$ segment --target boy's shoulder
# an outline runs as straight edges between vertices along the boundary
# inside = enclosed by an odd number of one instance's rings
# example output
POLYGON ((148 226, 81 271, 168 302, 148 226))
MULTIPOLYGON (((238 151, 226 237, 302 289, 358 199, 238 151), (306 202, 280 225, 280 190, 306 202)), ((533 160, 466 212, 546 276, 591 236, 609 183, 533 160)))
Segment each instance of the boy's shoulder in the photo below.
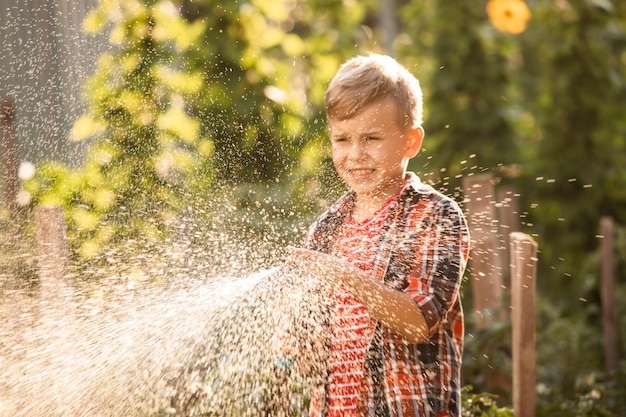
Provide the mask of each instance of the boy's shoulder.
POLYGON ((409 172, 407 174, 408 178, 404 189, 401 195, 405 200, 407 199, 414 202, 416 204, 419 202, 428 202, 435 205, 443 205, 458 208, 458 204, 454 199, 440 191, 436 190, 433 186, 422 182, 416 174, 409 172))
MULTIPOLYGON (((416 174, 409 172, 404 186, 396 200, 394 212, 401 214, 397 217, 391 216, 397 221, 410 221, 427 218, 431 219, 438 218, 462 219, 461 223, 465 224, 465 217, 458 203, 452 198, 437 190, 430 185, 422 182, 416 174)), ((349 213, 356 198, 354 191, 350 190, 343 195, 314 221, 310 226, 307 233, 307 240, 318 245, 323 245, 341 224, 349 213), (321 241, 315 243, 316 239, 321 241)))

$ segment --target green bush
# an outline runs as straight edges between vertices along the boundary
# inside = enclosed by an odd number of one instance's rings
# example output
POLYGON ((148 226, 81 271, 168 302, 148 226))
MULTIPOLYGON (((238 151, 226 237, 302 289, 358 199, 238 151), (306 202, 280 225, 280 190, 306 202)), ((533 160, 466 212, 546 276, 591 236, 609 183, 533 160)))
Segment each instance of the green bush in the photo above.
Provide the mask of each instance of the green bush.
POLYGON ((473 386, 467 384, 462 391, 462 417, 515 417, 513 410, 507 407, 499 407, 496 402, 495 395, 488 393, 472 393, 473 386))

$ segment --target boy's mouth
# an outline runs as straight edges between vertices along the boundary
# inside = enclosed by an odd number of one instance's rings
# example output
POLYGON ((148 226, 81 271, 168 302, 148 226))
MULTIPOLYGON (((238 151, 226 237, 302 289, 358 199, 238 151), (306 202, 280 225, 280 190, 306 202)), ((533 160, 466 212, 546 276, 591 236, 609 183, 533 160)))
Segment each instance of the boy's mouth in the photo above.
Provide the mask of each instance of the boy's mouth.
POLYGON ((375 168, 351 168, 346 170, 347 173, 351 176, 355 178, 363 178, 367 177, 371 175, 375 172, 375 168))
POLYGON ((374 171, 376 169, 372 168, 348 168, 347 171, 351 173, 357 173, 355 174, 366 173, 370 173, 374 171))

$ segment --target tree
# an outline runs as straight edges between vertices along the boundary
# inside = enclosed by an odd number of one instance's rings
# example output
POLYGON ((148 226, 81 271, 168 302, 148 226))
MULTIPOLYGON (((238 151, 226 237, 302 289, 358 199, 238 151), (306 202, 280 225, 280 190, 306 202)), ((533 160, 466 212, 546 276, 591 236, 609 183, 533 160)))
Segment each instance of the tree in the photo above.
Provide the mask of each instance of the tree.
POLYGON ((102 2, 89 15, 84 23, 85 30, 90 33, 100 32, 111 22, 109 37, 112 48, 100 57, 97 72, 86 82, 88 113, 76 120, 70 136, 75 140, 95 138, 85 163, 80 169, 73 171, 54 162, 43 163, 38 173, 25 187, 36 197, 35 204, 65 205, 70 226, 70 237, 77 245, 81 256, 92 257, 108 240, 144 236, 156 236, 180 204, 185 181, 196 172, 200 161, 210 156, 214 145, 210 138, 202 137, 199 120, 186 112, 188 105, 202 90, 205 81, 197 70, 183 71, 179 56, 198 42, 204 28, 201 22, 192 24, 184 21, 170 3, 162 2, 151 7, 139 1, 102 2))
POLYGON ((326 135, 322 102, 325 85, 345 56, 352 53, 355 42, 368 43, 367 33, 359 25, 368 6, 356 3, 345 7, 341 1, 300 3, 283 0, 242 3, 207 0, 114 1, 101 0, 83 24, 88 33, 107 31, 111 48, 101 57, 97 70, 85 87, 89 110, 75 122, 71 136, 76 140, 92 140, 89 156, 82 167, 75 171, 53 161, 43 164, 25 187, 34 197, 32 204, 65 204, 70 230, 70 239, 83 257, 94 257, 106 243, 132 238, 159 238, 188 202, 225 196, 241 209, 250 208, 258 228, 267 227, 267 210, 284 217, 295 210, 277 206, 317 206, 318 195, 307 186, 327 154, 320 146, 326 135), (305 203, 293 203, 292 194, 305 203))

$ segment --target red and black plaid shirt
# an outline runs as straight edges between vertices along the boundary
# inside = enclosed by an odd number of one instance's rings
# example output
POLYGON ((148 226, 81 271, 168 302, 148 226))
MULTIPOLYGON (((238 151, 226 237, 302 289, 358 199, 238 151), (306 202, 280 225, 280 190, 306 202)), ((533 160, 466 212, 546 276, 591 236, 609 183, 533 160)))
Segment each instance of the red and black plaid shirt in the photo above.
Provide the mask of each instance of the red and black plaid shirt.
MULTIPOLYGON (((425 343, 412 343, 377 321, 368 345, 364 365, 364 376, 361 382, 358 415, 372 417, 402 416, 427 417, 460 416, 460 379, 464 326, 459 289, 469 254, 469 233, 464 215, 454 201, 421 182, 415 174, 409 173, 404 187, 399 196, 391 205, 382 228, 371 273, 373 278, 381 280, 393 288, 411 295, 422 312, 429 327, 429 340, 425 343)), ((311 226, 305 242, 307 248, 332 254, 333 243, 355 201, 355 193, 350 191, 340 199, 311 226)), ((329 386, 327 382, 314 390, 310 415, 317 417, 325 416, 327 405, 324 399, 329 386)))

